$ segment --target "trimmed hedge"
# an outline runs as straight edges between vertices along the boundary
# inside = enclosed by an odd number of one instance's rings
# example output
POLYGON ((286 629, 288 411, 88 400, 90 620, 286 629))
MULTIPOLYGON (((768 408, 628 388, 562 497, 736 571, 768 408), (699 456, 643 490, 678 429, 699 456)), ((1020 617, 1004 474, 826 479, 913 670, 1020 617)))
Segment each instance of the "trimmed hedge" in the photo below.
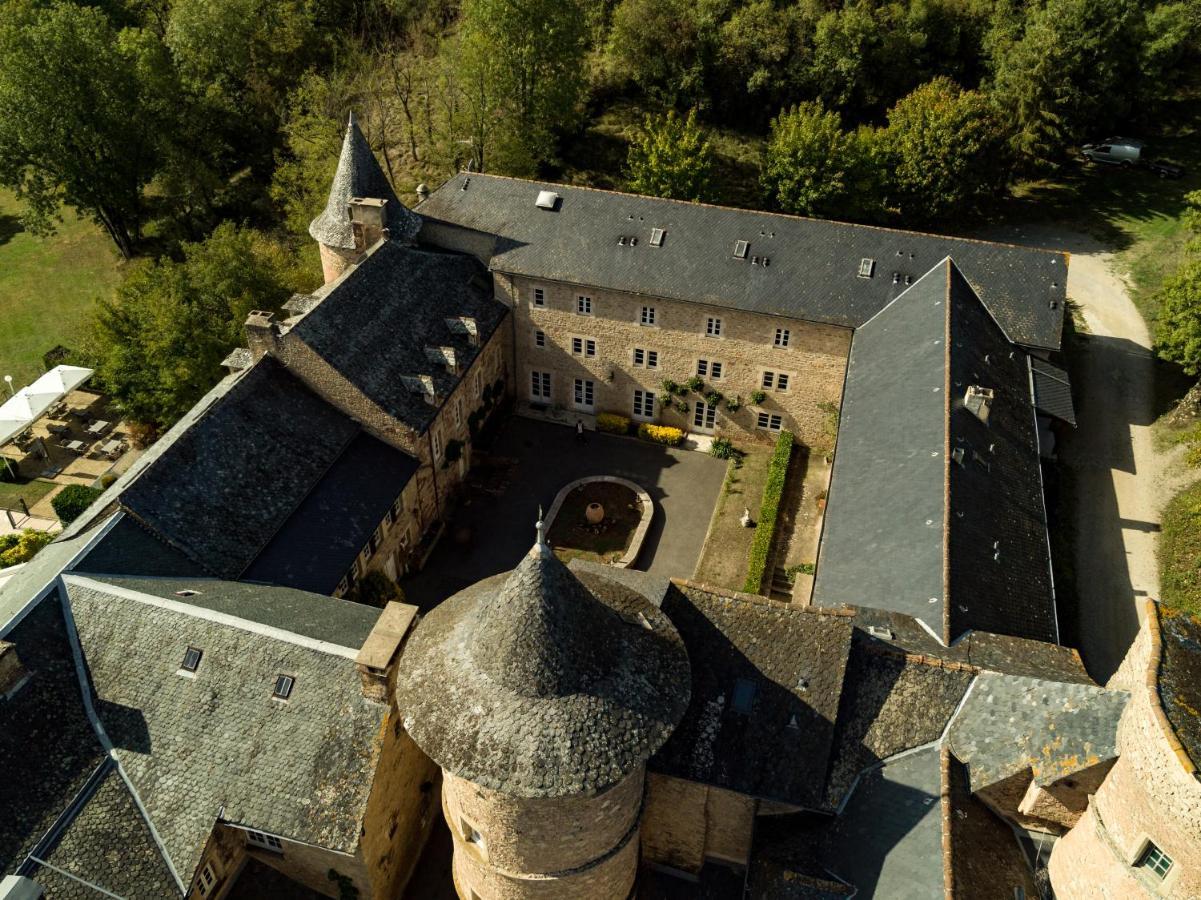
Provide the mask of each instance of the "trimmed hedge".
POLYGON ((794 434, 783 430, 778 438, 769 464, 762 502, 749 555, 748 573, 742 591, 749 593, 760 593, 775 533, 780 501, 785 484, 787 471, 794 445, 794 434))
POLYGON ((678 446, 683 440, 684 432, 678 428, 667 426, 660 426, 649 423, 641 423, 638 427, 638 436, 649 441, 668 446, 678 446))
POLYGON ((627 434, 629 429, 630 422, 630 418, 614 413, 599 413, 597 417, 596 425, 598 430, 604 432, 618 434, 627 434))
POLYGON ((51 499, 51 505, 55 513, 65 526, 70 523, 80 515, 104 492, 100 489, 82 485, 75 484, 67 486, 51 499))

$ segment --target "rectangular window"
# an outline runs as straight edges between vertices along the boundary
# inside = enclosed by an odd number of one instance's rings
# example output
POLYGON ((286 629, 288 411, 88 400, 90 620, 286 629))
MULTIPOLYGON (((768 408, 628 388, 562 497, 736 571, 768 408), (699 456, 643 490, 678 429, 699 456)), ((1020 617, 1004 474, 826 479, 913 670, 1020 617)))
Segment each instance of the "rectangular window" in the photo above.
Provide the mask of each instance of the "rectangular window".
POLYGON ((585 339, 585 356, 590 357, 597 357, 597 342, 593 339, 585 339))
POLYGON ((707 431, 712 431, 715 425, 716 407, 709 404, 702 400, 695 402, 693 426, 697 429, 707 431))
POLYGON ((650 244, 654 247, 659 247, 663 245, 665 234, 665 230, 661 228, 652 228, 651 231, 650 244))
POLYGON ((535 330, 534 335, 534 343, 536 347, 546 347, 546 336, 544 331, 540 330, 535 330))
POLYGON ((710 361, 710 377, 713 379, 718 380, 723 377, 723 363, 719 361, 710 361))
POLYGON ((757 413, 757 428, 773 431, 780 431, 782 428, 782 416, 779 414, 771 414, 764 412, 757 413))
POLYGON ((394 523, 396 518, 396 514, 393 508, 389 508, 385 515, 385 522, 387 526, 392 526, 394 523))
POLYGON ((584 295, 579 295, 577 298, 577 313, 584 315, 592 315, 592 298, 584 295))
POLYGON ((633 365, 637 367, 641 367, 645 365, 645 356, 646 358, 645 350, 641 348, 633 348, 633 365))
POLYGON ((476 844, 482 847, 484 843, 482 834, 465 819, 461 818, 460 823, 461 832, 464 840, 468 843, 476 844))
POLYGON ((720 337, 722 333, 722 318, 708 317, 706 324, 706 336, 720 337))
POLYGON ((400 516, 403 506, 403 495, 396 497, 393 503, 391 509, 392 514, 396 517, 400 516))
POLYGON ((461 398, 456 398, 454 406, 454 420, 456 428, 461 428, 462 424, 462 403, 461 398))
POLYGON ((708 374, 708 361, 703 359, 697 361, 696 374, 699 377, 706 377, 708 374))
POLYGON ((774 345, 777 347, 785 348, 789 346, 790 338, 790 330, 783 328, 776 328, 775 333, 774 345))
POLYGON ((377 527, 377 528, 369 540, 368 547, 371 554, 373 554, 377 551, 382 539, 382 527, 377 527))
POLYGON ((216 880, 216 876, 211 863, 206 863, 199 875, 197 881, 197 887, 199 892, 202 897, 208 896, 215 884, 216 880))
POLYGON ((531 371, 531 398, 537 400, 549 400, 551 396, 551 373, 547 372, 531 371))
POLYGON ((571 339, 572 345, 572 355, 583 355, 583 338, 578 337, 574 337, 571 339))
POLYGON ((273 690, 273 698, 281 700, 286 700, 289 698, 294 686, 295 680, 293 677, 285 674, 278 674, 273 690))
POLYGON ((647 350, 647 368, 658 368, 658 352, 654 350, 647 350))
POLYGON ((1149 842, 1146 848, 1138 859, 1136 866, 1146 868, 1160 880, 1165 879, 1173 864, 1173 860, 1154 844, 1149 842))
POLYGON ((775 374, 770 371, 765 371, 762 376, 762 387, 765 389, 773 389, 774 381, 775 374))
POLYGON ((786 373, 778 373, 776 379, 776 391, 788 391, 789 380, 790 376, 786 373))
POLYGON ((442 455, 442 447, 440 434, 436 428, 431 431, 432 448, 434 459, 439 460, 442 455))
POLYGON ((744 259, 747 257, 749 249, 749 242, 745 240, 736 240, 734 247, 734 257, 738 259, 744 259))
POLYGON ((477 399, 482 395, 481 372, 478 368, 474 376, 474 393, 477 399))
POLYGON ((533 289, 533 302, 534 306, 541 307, 545 307, 545 288, 537 287, 533 289))
POLYGON ((245 831, 247 843, 250 845, 275 852, 283 853, 282 843, 278 837, 258 831, 250 830, 245 831))
POLYGON ((874 259, 870 258, 862 258, 858 270, 858 277, 865 278, 871 278, 874 271, 874 259))
POLYGON ((641 307, 640 324, 644 326, 652 326, 655 324, 656 316, 656 311, 654 307, 646 306, 641 307))
POLYGON ((192 673, 197 672, 203 653, 202 649, 190 646, 186 650, 180 667, 182 671, 192 673))
POLYGON ((585 411, 591 411, 594 407, 594 382, 590 380, 578 378, 574 380, 574 402, 576 407, 585 411))
POLYGON ((633 393, 633 417, 640 420, 647 421, 654 419, 654 404, 655 398, 653 392, 635 389, 633 393))

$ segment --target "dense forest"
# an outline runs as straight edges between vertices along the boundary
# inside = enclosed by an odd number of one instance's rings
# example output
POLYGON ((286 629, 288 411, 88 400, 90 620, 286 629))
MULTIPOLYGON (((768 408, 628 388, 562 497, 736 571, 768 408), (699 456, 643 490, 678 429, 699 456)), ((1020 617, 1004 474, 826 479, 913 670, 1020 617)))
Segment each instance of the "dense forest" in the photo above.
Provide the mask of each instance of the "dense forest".
POLYGON ((349 111, 353 110, 400 196, 410 198, 419 182, 436 185, 460 167, 852 220, 927 227, 978 213, 1017 179, 1055 168, 1080 141, 1149 125, 1195 73, 1201 52, 1201 0, 460 0, 99 0, 89 3, 0 0, 0 183, 16 190, 25 205, 25 227, 47 233, 61 214, 93 217, 131 264, 114 297, 100 306, 87 346, 72 349, 98 366, 103 381, 136 421, 168 425, 212 383, 248 309, 275 307, 292 291, 312 287, 317 267, 305 228, 323 205, 349 111))

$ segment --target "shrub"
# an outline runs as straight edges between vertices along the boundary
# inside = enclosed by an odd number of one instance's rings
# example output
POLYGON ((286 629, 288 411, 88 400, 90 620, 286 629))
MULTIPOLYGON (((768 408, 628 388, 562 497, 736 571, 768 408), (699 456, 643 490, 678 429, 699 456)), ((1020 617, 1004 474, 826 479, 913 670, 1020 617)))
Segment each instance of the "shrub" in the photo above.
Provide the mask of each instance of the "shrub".
POLYGON ((672 408, 675 395, 665 392, 658 395, 658 401, 660 405, 665 408, 672 408))
POLYGON ((702 378, 698 376, 692 376, 686 383, 688 389, 695 393, 701 393, 704 387, 704 382, 702 378))
POLYGON ((380 570, 372 570, 359 579, 348 595, 347 599, 359 603, 376 607, 383 607, 390 601, 404 602, 405 596, 403 591, 380 570))
POLYGON ((774 537, 781 498, 794 443, 794 437, 791 432, 783 431, 777 440, 768 468, 767 478, 749 557, 748 573, 743 589, 747 593, 758 593, 761 589, 774 537))
POLYGON ((629 417, 614 413, 598 413, 596 425, 599 431, 616 434, 624 434, 628 433, 630 422, 629 417))
POLYGON ((39 551, 53 539, 53 535, 47 532, 30 529, 26 529, 19 534, 13 533, 0 536, 0 569, 12 566, 29 561, 39 551))
POLYGON ((709 390, 704 396, 705 401, 709 406, 716 407, 723 401, 724 397, 721 393, 715 390, 709 390))
POLYGON ((67 486, 50 501, 55 513, 65 526, 77 518, 103 493, 100 489, 82 485, 71 484, 67 486))
POLYGON ((673 379, 664 379, 661 383, 661 388, 666 394, 673 395, 677 393, 679 386, 673 379))
POLYGON ((757 390, 751 393, 751 400, 753 404, 759 405, 764 403, 766 399, 766 393, 761 390, 757 390))
POLYGON ((689 403, 683 400, 679 400, 674 405, 676 410, 683 415, 687 415, 690 410, 689 403))
POLYGON ((742 401, 741 394, 732 398, 726 398, 726 407, 729 412, 733 413, 738 411, 742 405, 742 401))
POLYGON ((683 440, 684 432, 678 428, 667 426, 660 426, 648 423, 641 423, 638 428, 638 436, 652 442, 669 446, 678 446, 683 440))
POLYGON ((710 450, 710 454, 715 457, 721 459, 729 459, 739 457, 740 452, 729 439, 723 438, 716 438, 712 443, 710 450))

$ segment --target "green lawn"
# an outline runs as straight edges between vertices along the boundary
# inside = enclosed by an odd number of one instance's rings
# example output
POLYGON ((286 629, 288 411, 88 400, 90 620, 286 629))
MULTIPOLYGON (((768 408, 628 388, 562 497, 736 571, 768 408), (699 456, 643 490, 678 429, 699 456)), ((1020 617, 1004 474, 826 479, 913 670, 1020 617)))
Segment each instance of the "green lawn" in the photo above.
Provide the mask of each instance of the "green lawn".
POLYGON ((1164 511, 1159 549, 1161 576, 1161 599, 1166 604, 1201 615, 1201 482, 1183 491, 1172 500, 1164 511))
POLYGON ((31 508, 51 491, 56 486, 53 482, 36 479, 25 483, 0 482, 0 509, 21 510, 20 499, 24 499, 27 506, 31 508))
POLYGON ((19 221, 21 205, 10 192, 0 189, 0 375, 11 374, 18 385, 26 384, 43 371, 42 355, 59 343, 71 348, 79 339, 95 300, 108 295, 119 278, 120 260, 110 240, 92 222, 78 219, 73 211, 65 210, 56 235, 38 239, 22 229, 19 221))

